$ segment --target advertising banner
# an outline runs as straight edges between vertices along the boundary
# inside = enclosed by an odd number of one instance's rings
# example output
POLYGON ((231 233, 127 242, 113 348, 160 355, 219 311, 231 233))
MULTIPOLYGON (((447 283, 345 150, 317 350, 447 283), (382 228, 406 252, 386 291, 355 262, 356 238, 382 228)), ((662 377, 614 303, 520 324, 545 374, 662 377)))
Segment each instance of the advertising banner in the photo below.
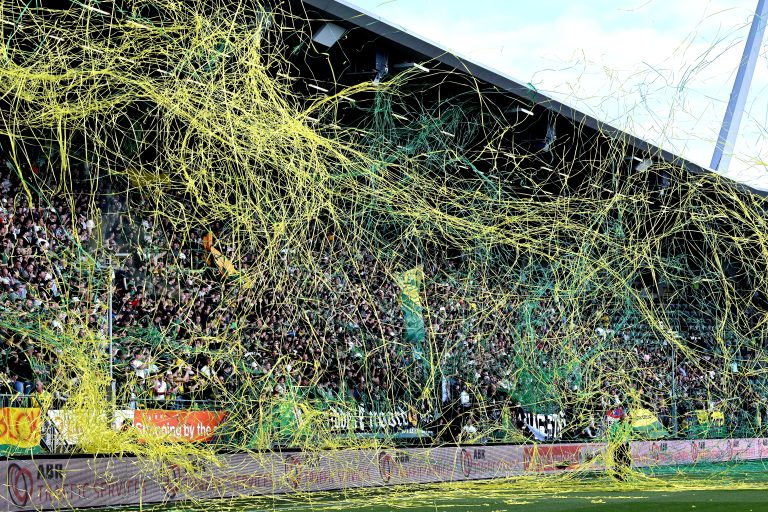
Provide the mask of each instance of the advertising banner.
POLYGON ((542 414, 525 410, 522 408, 518 408, 515 412, 515 420, 518 425, 527 426, 530 431, 543 437, 549 440, 555 440, 560 439, 563 430, 567 423, 565 413, 562 411, 550 414, 542 414))
POLYGON ((583 447, 588 445, 569 444, 555 445, 539 445, 525 446, 524 451, 524 467, 526 471, 550 471, 570 469, 574 469, 581 461, 581 451, 583 447))
MULTIPOLYGON (((102 507, 192 499, 205 499, 408 484, 460 481, 533 474, 543 472, 564 472, 584 469, 601 470, 601 457, 606 447, 604 443, 563 443, 557 444, 472 446, 453 446, 426 448, 323 450, 312 452, 264 453, 220 455, 220 463, 201 467, 193 473, 174 465, 154 466, 134 457, 114 457, 74 456, 68 459, 39 457, 0 461, 0 510, 54 510, 84 507, 102 507)), ((692 464, 700 461, 759 460, 768 456, 768 439, 649 441, 632 443, 633 466, 692 464)))
POLYGON ((58 441, 72 445, 76 444, 80 436, 82 427, 78 426, 76 421, 72 421, 72 411, 66 411, 49 409, 47 413, 49 420, 56 426, 56 434, 59 438, 58 441))
POLYGON ((185 442, 203 442, 208 441, 213 437, 215 428, 223 421, 226 413, 219 411, 155 410, 135 410, 133 426, 143 432, 153 432, 168 435, 170 440, 185 442))
POLYGON ((19 408, 9 407, 7 408, 0 408, 0 444, 14 446, 22 448, 30 448, 39 446, 41 438, 41 429, 40 408, 19 408))
POLYGON ((356 410, 332 407, 325 413, 331 430, 337 432, 373 433, 392 432, 399 432, 419 427, 419 417, 414 407, 404 404, 393 404, 389 407, 376 410, 358 404, 356 410))

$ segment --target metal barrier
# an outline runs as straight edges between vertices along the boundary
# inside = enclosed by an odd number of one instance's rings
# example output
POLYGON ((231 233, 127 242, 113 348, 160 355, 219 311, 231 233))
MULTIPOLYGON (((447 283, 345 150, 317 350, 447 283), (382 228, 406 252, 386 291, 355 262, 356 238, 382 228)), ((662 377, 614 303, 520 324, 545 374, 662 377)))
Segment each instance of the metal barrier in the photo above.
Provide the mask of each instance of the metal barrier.
MULTIPOLYGON (((262 402, 240 405, 244 407, 255 406, 256 416, 264 420, 249 427, 269 430, 268 434, 279 443, 288 446, 301 439, 311 438, 319 432, 335 431, 340 437, 380 437, 395 441, 400 437, 432 438, 432 442, 459 440, 478 442, 501 442, 520 441, 522 433, 515 425, 515 418, 508 403, 476 402, 453 417, 439 415, 433 411, 418 411, 407 403, 383 401, 369 401, 365 403, 319 400, 286 400, 277 402, 262 402), (462 429, 470 416, 479 433, 476 438, 462 429), (444 437, 452 421, 458 432, 449 432, 451 439, 444 437), (313 421, 329 422, 323 428, 317 429, 313 421), (323 412, 322 419, 315 414, 305 415, 310 410, 323 412), (302 417, 314 419, 308 423, 302 417)), ((727 415, 708 413, 706 419, 703 411, 695 411, 686 416, 685 428, 667 438, 686 438, 690 439, 752 437, 761 435, 761 425, 740 418, 732 424, 726 421, 727 415)), ((125 403, 114 404, 117 411, 147 410, 188 411, 226 411, 231 404, 215 400, 141 398, 125 403)), ((55 416, 45 411, 41 428, 41 446, 50 453, 68 452, 72 447, 54 422, 55 416)), ((18 394, 0 394, 0 407, 41 408, 41 396, 18 394)), ((54 399, 50 413, 65 407, 66 400, 54 399)), ((554 434, 554 439, 589 440, 586 436, 575 435, 561 438, 554 434)), ((220 435, 229 435, 229 429, 225 426, 220 435)))
POLYGON ((128 403, 117 404, 117 409, 129 410, 144 409, 177 410, 219 410, 225 407, 221 402, 214 400, 203 400, 175 398, 171 399, 143 398, 131 399, 128 403))
POLYGON ((40 401, 36 395, 27 395, 18 393, 16 394, 0 394, 0 407, 17 407, 22 408, 41 407, 40 401))

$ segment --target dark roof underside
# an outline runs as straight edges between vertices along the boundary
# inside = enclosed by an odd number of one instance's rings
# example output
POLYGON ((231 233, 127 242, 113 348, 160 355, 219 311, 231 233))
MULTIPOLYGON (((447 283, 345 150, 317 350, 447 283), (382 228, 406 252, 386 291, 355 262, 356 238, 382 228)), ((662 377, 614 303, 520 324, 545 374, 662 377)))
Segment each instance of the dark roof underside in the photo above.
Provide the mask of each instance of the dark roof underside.
MULTIPOLYGON (((316 10, 332 20, 363 29, 423 56, 423 61, 434 60, 456 70, 466 72, 481 81, 505 91, 525 101, 545 108, 577 124, 587 126, 609 137, 621 139, 638 150, 673 165, 680 166, 695 174, 713 172, 686 159, 623 131, 547 96, 529 86, 501 73, 480 65, 394 25, 388 23, 375 15, 359 9, 341 0, 301 0, 306 7, 316 10)), ((768 192, 733 181, 734 185, 739 188, 761 196, 768 196, 768 192)))

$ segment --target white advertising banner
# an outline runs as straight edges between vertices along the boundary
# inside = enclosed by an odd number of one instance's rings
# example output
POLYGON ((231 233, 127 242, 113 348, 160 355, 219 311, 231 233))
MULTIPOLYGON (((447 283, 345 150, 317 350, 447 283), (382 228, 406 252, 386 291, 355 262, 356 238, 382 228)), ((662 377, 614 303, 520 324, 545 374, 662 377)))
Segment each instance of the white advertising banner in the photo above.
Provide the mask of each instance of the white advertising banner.
MULTIPOLYGON (((0 493, 0 510, 51 510, 67 508, 153 503, 194 498, 210 499, 253 495, 327 490, 415 483, 443 482, 504 477, 543 472, 572 471, 578 468, 601 469, 599 457, 605 448, 604 443, 560 443, 552 444, 383 449, 221 455, 221 466, 205 467, 193 474, 174 466, 157 469, 133 457, 54 457, 0 461, 0 470, 5 478, 0 493)), ((634 466, 668 465, 768 458, 768 439, 652 441, 631 443, 634 466)))

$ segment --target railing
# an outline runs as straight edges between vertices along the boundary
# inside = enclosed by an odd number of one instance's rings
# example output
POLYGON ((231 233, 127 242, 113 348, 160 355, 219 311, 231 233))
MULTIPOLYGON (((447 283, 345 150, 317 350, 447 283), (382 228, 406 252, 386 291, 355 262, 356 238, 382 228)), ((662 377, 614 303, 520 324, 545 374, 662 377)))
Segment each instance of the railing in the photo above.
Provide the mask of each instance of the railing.
POLYGON ((225 407, 221 402, 214 400, 181 399, 181 398, 164 399, 150 398, 136 398, 124 403, 118 404, 117 409, 127 410, 148 409, 173 410, 220 410, 225 407))
POLYGON ((46 417, 43 422, 41 440, 41 446, 48 452, 53 454, 66 453, 71 450, 71 444, 67 443, 63 435, 58 428, 55 422, 46 417))
MULTIPOLYGON (((266 429, 273 442, 289 446, 292 442, 305 441, 322 432, 334 431, 340 438, 382 436, 396 442, 403 432, 412 433, 428 442, 474 439, 474 442, 518 442, 522 440, 521 432, 515 426, 516 420, 508 403, 476 402, 466 408, 462 405, 454 415, 445 410, 443 415, 422 410, 416 424, 411 423, 411 412, 417 412, 405 402, 377 402, 373 403, 333 402, 318 400, 276 400, 249 404, 262 420, 246 427, 266 429), (383 413, 389 422, 393 420, 398 424, 397 428, 378 425, 376 417, 383 413), (470 416, 479 436, 468 435, 463 428, 470 416), (321 429, 301 420, 313 418, 310 423, 316 421, 329 422, 321 429), (303 408, 326 412, 320 416, 303 414, 303 408), (330 426, 335 420, 340 426, 344 415, 352 427, 330 426), (400 419, 401 413, 391 418, 387 414, 403 409, 408 413, 400 419), (406 416, 410 425, 403 425, 406 416)), ((765 433, 759 420, 748 417, 745 411, 739 418, 730 418, 727 413, 705 415, 706 411, 694 411, 680 418, 684 427, 676 433, 669 431, 667 438, 702 439, 707 438, 759 437, 765 433)), ((227 403, 215 400, 138 398, 127 403, 117 403, 116 411, 151 410, 189 410, 224 411, 229 408, 227 403)), ((62 453, 72 449, 72 439, 67 439, 57 426, 55 413, 65 402, 55 400, 50 412, 43 409, 41 419, 41 447, 51 453, 62 453)), ((34 395, 0 394, 0 407, 41 408, 40 397, 34 395)), ((589 440, 571 432, 565 439, 576 440, 589 440)))
POLYGON ((0 394, 0 407, 16 407, 23 408, 42 407, 38 395, 27 395, 19 393, 14 394, 0 394))

